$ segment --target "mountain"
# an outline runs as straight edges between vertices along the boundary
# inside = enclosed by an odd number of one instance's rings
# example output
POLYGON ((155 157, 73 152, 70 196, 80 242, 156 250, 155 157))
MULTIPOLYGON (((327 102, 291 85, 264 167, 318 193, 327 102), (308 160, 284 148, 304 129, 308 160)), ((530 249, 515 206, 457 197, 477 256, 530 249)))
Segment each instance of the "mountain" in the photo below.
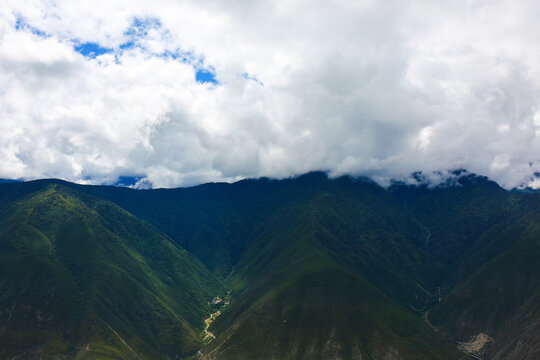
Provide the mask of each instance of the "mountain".
MULTIPOLYGON (((288 202, 261 221, 254 232, 254 237, 230 277, 233 294, 240 294, 223 315, 217 318, 211 330, 218 336, 204 351, 204 359, 237 359, 241 358, 280 359, 391 359, 405 358, 414 359, 458 359, 459 354, 450 343, 439 337, 417 316, 391 299, 373 285, 388 280, 387 290, 391 292, 413 281, 415 268, 408 273, 411 263, 406 260, 402 261, 407 274, 397 280, 390 277, 391 269, 383 269, 391 261, 381 262, 380 247, 386 246, 390 255, 399 253, 395 247, 400 236, 387 229, 392 227, 369 211, 377 205, 345 207, 343 194, 333 194, 332 190, 344 187, 325 180, 319 185, 326 191, 313 199, 313 194, 305 194, 294 201, 288 202), (354 268, 350 266, 365 251, 365 264, 354 268), (374 227, 364 234, 356 233, 357 228, 365 226, 365 221, 374 227), (357 249, 348 259, 337 260, 352 248, 357 249), (344 223, 353 229, 342 228, 344 223)), ((372 190, 373 184, 360 184, 362 189, 366 187, 372 190)), ((402 294, 396 290, 396 297, 402 294)))
MULTIPOLYGON (((120 336, 143 358, 189 357, 211 359, 459 359, 465 357, 488 359, 534 359, 540 351, 539 276, 540 194, 508 192, 487 178, 461 171, 439 186, 399 184, 384 188, 366 178, 343 177, 331 179, 324 173, 316 172, 285 180, 262 179, 206 184, 190 188, 143 190, 105 186, 85 186, 54 180, 0 185, 0 201, 10 205, 0 209, 0 239, 11 247, 5 248, 6 260, 28 248, 45 259, 54 258, 60 267, 46 277, 62 284, 72 278, 95 295, 73 313, 86 321, 68 319, 50 328, 75 330, 75 324, 92 324, 80 330, 76 341, 57 335, 74 350, 116 340, 115 351, 129 359, 134 354, 119 340, 120 336), (158 315, 140 316, 134 308, 149 291, 178 321, 176 328, 158 326, 158 315), (53 252, 34 237, 14 230, 21 224, 30 224, 52 242, 71 236, 85 241, 65 241, 60 243, 77 243, 78 252, 70 256, 53 252), (133 285, 117 294, 118 303, 107 302, 112 293, 99 288, 114 279, 115 271, 134 278, 133 285), (59 206, 54 196, 42 198, 46 191, 55 191, 79 206, 59 206), (23 209, 33 207, 42 219, 36 224, 23 209), (207 304, 217 294, 231 304, 207 304), (213 312, 212 320, 203 338, 203 320, 213 312), (82 269, 103 269, 99 276, 89 276, 82 269), (112 324, 110 307, 121 313, 112 324), (69 218, 79 219, 77 226, 65 225, 69 218), (110 239, 122 238, 121 245, 112 247, 110 239), (153 333, 159 329, 173 338, 153 333), (127 301, 133 308, 118 305, 127 301), (87 329, 94 331, 90 342, 87 329)), ((6 272, 12 267, 3 264, 1 288, 6 295, 0 295, 0 327, 10 323, 10 310, 17 301, 45 291, 39 288, 19 295, 19 278, 34 276, 21 258, 17 272, 6 272)), ((67 303, 74 303, 76 292, 66 292, 67 303)), ((32 323, 30 316, 14 323, 32 323)), ((17 333, 5 330, 0 339, 17 333)), ((51 302, 51 310, 65 305, 51 302)), ((159 306, 149 306, 160 314, 159 306)))
POLYGON ((223 289, 220 282, 194 257, 153 227, 110 202, 90 196, 58 182, 44 181, 31 183, 7 184, 0 187, 0 195, 3 205, 0 215, 0 347, 0 357, 4 359, 38 359, 45 358, 162 359, 195 353, 202 344, 203 319, 210 310, 207 302, 223 289))
POLYGON ((485 342, 485 346, 479 351, 472 351, 472 355, 485 356, 489 359, 535 359, 540 352, 540 266, 538 262, 540 255, 540 194, 531 194, 508 192, 486 178, 468 174, 459 178, 456 186, 444 186, 432 189, 425 187, 397 188, 393 190, 411 209, 417 218, 430 228, 431 236, 427 250, 446 264, 448 268, 445 284, 446 289, 438 303, 426 312, 426 319, 441 332, 451 336, 471 350, 475 344, 485 342))
POLYGON ((208 184, 186 189, 140 191, 107 187, 84 187, 84 191, 114 202, 167 233, 174 241, 195 254, 212 270, 221 276, 229 274, 244 255, 247 248, 258 236, 261 224, 268 223, 273 232, 282 228, 282 220, 270 220, 285 209, 293 214, 300 207, 315 210, 309 231, 318 233, 316 241, 338 262, 347 262, 349 266, 355 267, 379 286, 384 287, 403 303, 420 308, 433 301, 437 284, 435 278, 429 276, 442 271, 440 264, 413 242, 424 241, 428 233, 427 229, 411 215, 408 209, 390 193, 366 178, 359 181, 348 178, 329 180, 325 173, 311 173, 295 179, 277 180, 263 179, 242 181, 232 184, 208 184), (394 279, 398 268, 400 273, 399 279, 394 279), (429 294, 421 287, 431 289, 429 294), (410 292, 412 286, 418 291, 410 292))

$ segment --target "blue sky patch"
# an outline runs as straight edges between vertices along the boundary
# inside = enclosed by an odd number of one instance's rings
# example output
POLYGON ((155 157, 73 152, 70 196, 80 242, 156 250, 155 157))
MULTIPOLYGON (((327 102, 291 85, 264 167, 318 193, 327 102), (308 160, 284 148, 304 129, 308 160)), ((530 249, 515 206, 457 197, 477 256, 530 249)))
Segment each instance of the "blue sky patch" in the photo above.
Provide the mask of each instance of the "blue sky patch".
POLYGON ((218 84, 218 82, 215 78, 215 73, 211 71, 207 70, 203 70, 201 69, 196 72, 196 81, 200 83, 209 83, 218 84))
MULTIPOLYGON (((174 49, 169 49, 160 54, 152 53, 144 47, 143 39, 148 36, 150 30, 158 30, 165 39, 170 36, 169 31, 163 27, 160 21, 154 18, 134 18, 131 24, 124 34, 127 37, 125 42, 113 48, 105 47, 96 42, 91 41, 83 42, 79 39, 71 39, 72 46, 75 51, 90 59, 94 59, 102 54, 113 53, 115 56, 117 65, 121 62, 121 55, 125 52, 135 49, 139 49, 143 52, 149 55, 169 59, 187 64, 194 68, 196 81, 202 84, 208 83, 218 85, 219 81, 216 78, 216 71, 210 66, 205 65, 204 56, 198 56, 189 51, 185 51, 180 48, 174 49)), ((30 25, 22 16, 17 16, 15 26, 15 30, 30 32, 41 37, 49 37, 49 35, 43 31, 30 25)), ((255 81, 261 85, 264 85, 255 77, 246 73, 241 75, 247 79, 255 81)))
POLYGON ((121 44, 119 47, 120 50, 127 50, 133 48, 135 46, 135 42, 133 41, 128 41, 128 42, 121 44))
POLYGON ((117 181, 112 184, 113 186, 126 187, 134 186, 138 181, 144 178, 144 176, 119 176, 117 180, 117 181))
POLYGON ((85 56, 90 58, 94 58, 100 55, 114 51, 112 49, 103 47, 96 43, 88 42, 87 43, 83 43, 76 46, 74 46, 74 49, 81 54, 85 56))
POLYGON ((142 48, 138 40, 145 38, 148 34, 149 29, 158 29, 162 27, 161 23, 158 19, 150 18, 135 18, 127 30, 123 34, 128 37, 127 41, 119 46, 118 49, 122 51, 129 50, 136 48, 142 48))
POLYGON ((47 37, 48 35, 44 32, 32 26, 25 21, 22 17, 18 16, 16 19, 15 28, 18 31, 28 31, 38 36, 43 37, 47 37))
POLYGON ((148 29, 157 29, 162 27, 161 23, 158 19, 152 18, 135 18, 132 23, 128 30, 124 32, 124 34, 133 38, 141 38, 145 37, 148 33, 148 29))

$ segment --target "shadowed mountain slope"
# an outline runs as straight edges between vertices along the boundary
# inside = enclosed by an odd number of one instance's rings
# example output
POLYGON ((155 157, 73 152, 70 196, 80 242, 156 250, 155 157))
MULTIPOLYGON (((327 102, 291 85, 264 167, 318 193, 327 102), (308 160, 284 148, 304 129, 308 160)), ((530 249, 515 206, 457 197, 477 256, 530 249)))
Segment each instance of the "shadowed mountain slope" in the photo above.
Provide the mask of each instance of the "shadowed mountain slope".
MULTIPOLYGON (((216 320, 212 329, 218 338, 204 351, 204 359, 431 359, 458 359, 459 354, 453 346, 439 337, 413 313, 393 301, 344 264, 338 263, 324 245, 337 240, 338 234, 329 240, 321 238, 320 231, 326 231, 319 221, 320 216, 336 216, 341 214, 330 215, 331 202, 317 200, 305 202, 301 200, 282 208, 260 225, 257 238, 252 242, 230 278, 233 294, 238 294, 238 299, 216 320)), ((368 262, 366 266, 375 266, 368 262)))
MULTIPOLYGON (((457 281, 446 297, 429 312, 430 321, 462 341, 466 341, 481 333, 489 335, 493 340, 480 352, 494 359, 534 359, 540 353, 540 269, 538 263, 540 256, 540 200, 536 197, 537 210, 524 216, 501 231, 489 232, 489 238, 480 240, 487 246, 483 250, 476 247, 464 261, 463 269, 470 269, 475 261, 481 265, 469 274, 462 270, 462 279, 457 281)), ((525 208, 528 204, 522 204, 521 209, 525 208)))
POLYGON ((337 261, 354 268, 401 303, 414 308, 421 309, 435 301, 435 291, 443 270, 439 262, 416 244, 424 242, 428 234, 428 229, 413 217, 408 209, 387 191, 367 179, 354 179, 346 177, 330 181, 324 173, 311 173, 298 178, 278 181, 269 179, 247 180, 232 184, 208 184, 186 189, 139 191, 106 187, 83 187, 86 191, 114 202, 164 231, 182 246, 195 254, 211 269, 220 275, 228 274, 244 256, 244 251, 259 235, 262 224, 268 224, 269 231, 280 231, 282 223, 271 220, 277 213, 288 210, 293 216, 299 207, 310 212, 310 232, 314 233, 313 244, 322 248, 337 261))
POLYGON ((540 244, 540 196, 536 194, 521 194, 507 192, 494 183, 483 177, 467 175, 458 178, 456 183, 432 189, 425 187, 396 187, 392 191, 409 206, 414 215, 428 227, 431 231, 430 243, 424 248, 448 267, 441 303, 437 303, 427 314, 430 322, 438 327, 442 333, 452 336, 462 343, 469 343, 481 334, 487 335, 490 341, 481 349, 472 353, 487 359, 535 359, 540 352, 540 244))

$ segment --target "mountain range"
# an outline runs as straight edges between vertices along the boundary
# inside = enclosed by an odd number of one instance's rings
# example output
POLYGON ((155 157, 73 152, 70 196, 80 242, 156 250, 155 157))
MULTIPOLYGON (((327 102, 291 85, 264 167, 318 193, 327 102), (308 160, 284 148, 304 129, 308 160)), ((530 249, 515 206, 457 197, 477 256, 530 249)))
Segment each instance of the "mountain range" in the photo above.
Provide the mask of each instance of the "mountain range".
POLYGON ((210 183, 189 188, 140 190, 111 186, 85 186, 54 179, 0 183, 0 357, 4 359, 258 359, 538 359, 540 352, 540 194, 530 191, 508 191, 484 177, 459 170, 452 179, 437 186, 396 183, 384 188, 367 178, 346 176, 331 179, 322 171, 282 180, 264 178, 230 183, 210 183))

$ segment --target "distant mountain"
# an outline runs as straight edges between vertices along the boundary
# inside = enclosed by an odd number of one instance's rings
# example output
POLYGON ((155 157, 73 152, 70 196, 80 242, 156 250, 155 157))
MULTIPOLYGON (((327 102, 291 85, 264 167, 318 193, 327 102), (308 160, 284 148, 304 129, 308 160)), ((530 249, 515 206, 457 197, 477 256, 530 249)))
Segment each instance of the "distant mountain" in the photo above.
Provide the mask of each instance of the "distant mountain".
POLYGON ((0 178, 0 184, 5 183, 10 183, 21 182, 24 180, 16 179, 4 179, 0 178))
MULTIPOLYGON (((36 195, 54 188, 90 210, 55 206, 54 217, 38 207, 44 226, 59 230, 74 211, 81 214, 88 231, 75 236, 98 249, 90 268, 101 267, 103 275, 123 270, 128 274, 139 273, 129 259, 144 259, 140 276, 162 281, 150 290, 171 310, 184 326, 178 326, 178 342, 144 335, 146 325, 133 328, 141 319, 134 310, 117 317, 115 324, 108 323, 137 353, 164 359, 174 353, 183 356, 201 350, 192 358, 219 359, 459 359, 465 356, 486 359, 535 359, 540 350, 540 280, 539 275, 540 239, 540 194, 508 192, 487 178, 460 171, 449 182, 439 186, 395 184, 386 189, 365 178, 342 177, 332 180, 320 171, 285 180, 259 179, 175 189, 139 190, 109 186, 84 186, 53 180, 0 185, 0 201, 10 205, 0 210, 0 231, 17 243, 34 243, 8 226, 12 223, 29 223, 26 218, 13 215, 36 195), (207 304, 212 295, 225 294, 224 288, 232 292, 226 298, 232 302, 221 309, 209 329, 215 340, 202 336, 203 319, 220 307, 207 304), (94 235, 107 231, 123 238, 123 248, 135 247, 138 255, 121 262, 118 248, 102 249, 108 243, 94 235), (140 243, 176 249, 145 255, 140 243), (192 295, 174 291, 187 287, 192 295), (184 264, 181 272, 174 272, 176 264, 184 264), (107 212, 95 204, 107 204, 107 212), (100 267, 101 261, 115 266, 100 267)), ((9 317, 9 310, 18 295, 11 289, 0 300, 0 328, 9 317)), ((122 297, 147 292, 146 280, 137 280, 133 288, 122 292, 122 297)), ((98 288, 105 280, 91 275, 82 281, 98 288)), ((28 271, 18 264, 21 271, 4 276, 15 279, 28 271)), ((0 341, 10 342, 7 337, 11 330, 0 333, 0 341)), ((104 334, 118 338, 107 326, 104 334)), ((90 311, 86 309, 75 312, 83 317, 90 311)), ((127 301, 134 304, 141 302, 138 296, 127 301)), ((125 347, 114 350, 130 356, 125 347)), ((12 246, 1 253, 17 253, 12 246)), ((41 203, 56 204, 51 197, 41 203)), ((63 256, 58 260, 64 267, 67 262, 63 256)), ((46 235, 48 239, 59 239, 58 235, 46 235)), ((73 328, 66 323, 56 329, 73 328)))

